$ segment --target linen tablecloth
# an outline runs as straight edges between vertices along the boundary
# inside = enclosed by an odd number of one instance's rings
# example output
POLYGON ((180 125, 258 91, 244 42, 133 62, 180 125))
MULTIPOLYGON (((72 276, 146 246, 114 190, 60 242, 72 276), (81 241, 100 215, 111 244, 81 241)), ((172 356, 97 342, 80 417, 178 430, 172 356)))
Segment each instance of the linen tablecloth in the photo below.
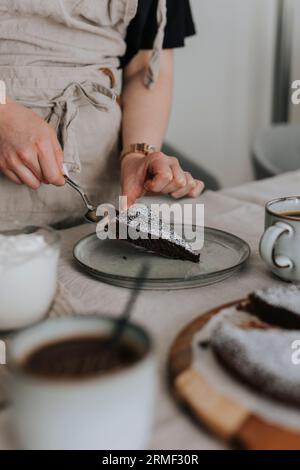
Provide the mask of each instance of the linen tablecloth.
MULTIPOLYGON (((158 361, 159 386, 157 394, 156 412, 152 436, 149 447, 157 449, 222 449, 225 445, 211 436, 194 423, 177 407, 167 389, 166 378, 166 364, 168 351, 174 338, 185 325, 207 310, 230 301, 244 297, 253 289, 279 284, 279 280, 272 276, 260 258, 258 252, 258 243, 264 227, 264 203, 273 198, 300 194, 300 170, 267 180, 245 184, 239 187, 215 192, 208 191, 193 203, 203 203, 205 207, 205 225, 226 230, 239 236, 248 242, 253 252, 246 267, 230 278, 220 283, 205 287, 176 291, 156 291, 154 296, 152 291, 143 291, 136 304, 133 320, 146 327, 153 336, 156 346, 158 361)), ((61 257, 59 271, 59 280, 71 297, 74 307, 82 313, 98 312, 115 316, 119 315, 131 291, 99 282, 80 271, 73 261, 72 250, 75 242, 93 230, 90 224, 61 231, 61 257)), ((9 410, 0 412, 0 448, 8 446, 5 431, 9 410)), ((184 199, 181 203, 191 202, 184 199)))

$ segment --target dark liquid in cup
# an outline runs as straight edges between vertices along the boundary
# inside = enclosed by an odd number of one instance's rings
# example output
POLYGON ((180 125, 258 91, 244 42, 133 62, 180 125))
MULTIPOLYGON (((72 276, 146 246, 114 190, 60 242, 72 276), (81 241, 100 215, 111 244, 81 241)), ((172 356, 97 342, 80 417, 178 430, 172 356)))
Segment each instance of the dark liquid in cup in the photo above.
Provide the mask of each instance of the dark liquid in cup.
POLYGON ((281 215, 288 217, 293 217, 291 218, 299 219, 300 221, 300 211, 285 211, 287 212, 282 212, 281 215))
POLYGON ((44 345, 30 353, 22 364, 22 369, 28 373, 49 378, 83 378, 95 375, 104 374, 117 371, 125 368, 139 361, 145 353, 127 340, 123 340, 115 350, 112 355, 107 348, 110 338, 90 336, 62 340, 44 345))

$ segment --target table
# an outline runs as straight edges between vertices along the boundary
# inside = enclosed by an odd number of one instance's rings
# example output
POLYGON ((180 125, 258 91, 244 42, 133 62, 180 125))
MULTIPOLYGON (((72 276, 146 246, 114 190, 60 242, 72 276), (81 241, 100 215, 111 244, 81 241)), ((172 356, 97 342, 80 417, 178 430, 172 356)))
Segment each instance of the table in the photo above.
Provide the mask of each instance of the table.
MULTIPOLYGON (((214 192, 208 191, 198 200, 194 200, 193 203, 205 203, 205 225, 229 231, 245 239, 251 246, 252 254, 247 266, 232 277, 218 284, 200 288, 177 291, 156 291, 154 296, 152 291, 144 291, 138 299, 133 320, 147 328, 152 335, 156 345, 158 361, 159 385, 157 395, 156 412, 151 440, 149 444, 149 448, 174 450, 179 449, 221 449, 226 447, 195 424, 179 409, 168 392, 166 380, 166 361, 169 348, 174 338, 182 328, 200 314, 218 305, 246 296, 251 290, 281 283, 267 269, 258 255, 258 243, 264 227, 264 206, 267 201, 275 197, 298 195, 300 191, 300 170, 262 181, 248 183, 241 186, 214 192)), ((78 270, 72 258, 72 249, 75 242, 93 229, 87 225, 62 231, 62 253, 59 270, 59 280, 72 295, 75 303, 87 313, 94 312, 109 314, 113 316, 119 315, 131 291, 101 283, 78 270)), ((0 415, 0 448, 6 448, 5 429, 8 411, 3 411, 0 415)), ((188 202, 183 199, 181 203, 188 202)))

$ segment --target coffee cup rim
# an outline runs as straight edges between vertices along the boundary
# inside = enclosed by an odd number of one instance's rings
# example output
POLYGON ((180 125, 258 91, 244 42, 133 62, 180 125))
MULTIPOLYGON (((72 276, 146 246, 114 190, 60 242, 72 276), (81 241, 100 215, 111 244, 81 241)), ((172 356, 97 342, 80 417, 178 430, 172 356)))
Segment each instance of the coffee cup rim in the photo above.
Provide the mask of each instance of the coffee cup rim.
MULTIPOLYGON (((39 375, 25 371, 22 367, 22 359, 13 354, 12 350, 17 342, 21 338, 35 330, 47 328, 47 325, 61 324, 65 321, 73 324, 83 322, 83 323, 96 322, 100 324, 107 323, 115 324, 118 319, 107 315, 94 313, 89 315, 79 314, 73 317, 64 316, 57 318, 49 318, 43 321, 30 325, 15 333, 10 337, 8 349, 8 358, 7 365, 13 376, 18 378, 56 386, 64 385, 78 385, 90 383, 97 381, 106 381, 121 377, 126 375, 140 366, 154 355, 154 349, 153 340, 149 333, 141 326, 133 322, 129 323, 126 328, 127 332, 130 330, 136 333, 146 345, 145 351, 141 357, 135 362, 119 370, 109 372, 102 374, 95 373, 85 377, 50 377, 39 375)), ((23 358, 44 345, 55 342, 55 339, 59 341, 65 338, 80 337, 80 334, 73 333, 69 335, 65 329, 58 337, 47 340, 49 341, 37 340, 23 354, 23 358)))
POLYGON ((291 220, 299 222, 299 218, 294 217, 285 215, 281 213, 274 211, 270 210, 270 206, 274 204, 286 201, 295 200, 299 200, 300 202, 300 196, 289 196, 285 197, 282 197, 273 199, 269 201, 265 204, 265 209, 267 213, 274 216, 291 221, 291 220))

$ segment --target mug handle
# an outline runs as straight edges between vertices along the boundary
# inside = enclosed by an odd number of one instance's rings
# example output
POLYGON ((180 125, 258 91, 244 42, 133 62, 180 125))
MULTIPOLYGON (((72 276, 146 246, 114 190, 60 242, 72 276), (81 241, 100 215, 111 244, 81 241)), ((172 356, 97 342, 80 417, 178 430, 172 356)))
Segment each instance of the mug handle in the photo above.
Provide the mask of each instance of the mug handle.
POLYGON ((277 222, 268 228, 263 235, 260 241, 259 251, 262 258, 271 268, 278 268, 280 269, 293 267, 293 263, 291 259, 285 256, 275 256, 275 250, 276 244, 280 237, 284 234, 293 235, 293 230, 291 226, 285 223, 281 222, 277 222))

